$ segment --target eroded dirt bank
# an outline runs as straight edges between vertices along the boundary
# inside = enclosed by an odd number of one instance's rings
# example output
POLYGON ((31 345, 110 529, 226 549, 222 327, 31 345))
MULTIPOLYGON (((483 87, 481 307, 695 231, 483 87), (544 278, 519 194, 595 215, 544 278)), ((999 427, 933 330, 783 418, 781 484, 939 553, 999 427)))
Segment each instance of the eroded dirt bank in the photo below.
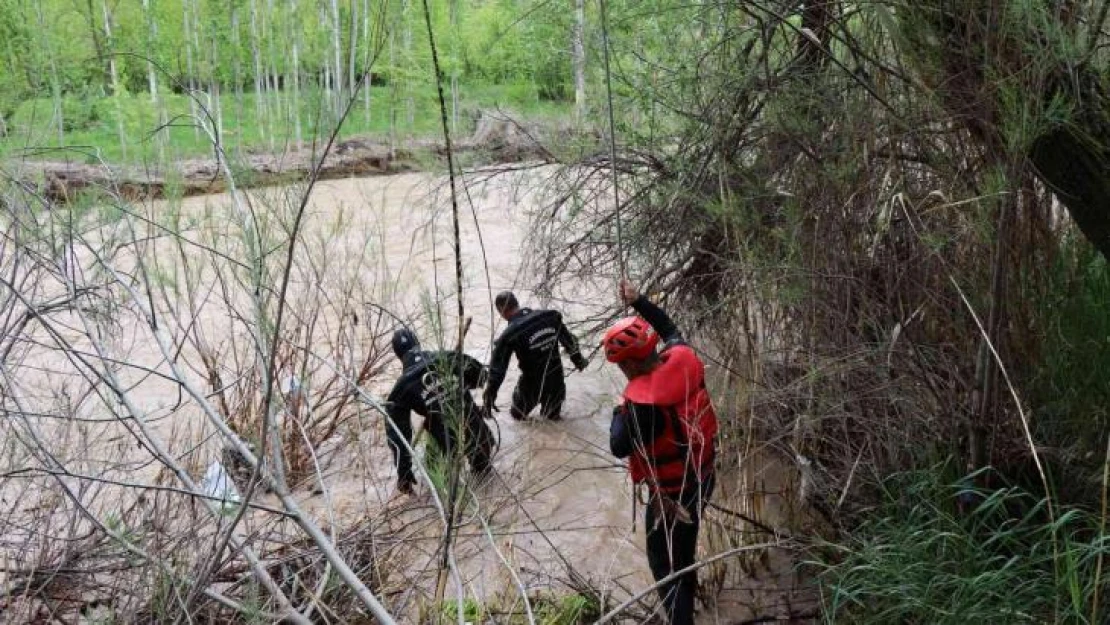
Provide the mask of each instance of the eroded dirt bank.
MULTIPOLYGON (((74 150, 68 159, 48 158, 34 151, 24 158, 16 158, 0 169, 27 189, 34 189, 51 202, 68 202, 87 190, 98 190, 132 200, 165 198, 168 194, 183 197, 221 193, 228 189, 224 165, 214 157, 183 159, 169 167, 113 166, 105 163, 90 164, 79 157, 85 150, 74 150)), ((441 140, 411 139, 395 144, 376 138, 351 138, 336 142, 327 158, 319 165, 325 141, 314 144, 292 145, 281 151, 233 153, 228 156, 228 163, 239 187, 265 187, 307 179, 315 167, 320 180, 395 174, 425 169, 427 162, 445 158, 445 145, 441 140)), ((486 164, 551 159, 540 139, 566 129, 526 127, 504 115, 478 112, 473 134, 454 140, 453 147, 457 155, 475 163, 486 164)))

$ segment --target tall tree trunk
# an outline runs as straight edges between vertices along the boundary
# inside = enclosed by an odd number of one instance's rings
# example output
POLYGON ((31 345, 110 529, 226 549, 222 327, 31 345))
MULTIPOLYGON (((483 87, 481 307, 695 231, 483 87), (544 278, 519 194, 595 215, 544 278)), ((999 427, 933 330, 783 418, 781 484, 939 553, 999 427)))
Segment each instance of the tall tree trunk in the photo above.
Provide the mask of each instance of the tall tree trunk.
POLYGON ((209 85, 209 90, 213 116, 215 120, 215 131, 221 145, 225 145, 226 150, 220 85, 218 78, 219 59, 218 52, 218 43, 215 36, 210 37, 211 48, 209 85))
POLYGON ((290 18, 288 22, 290 26, 292 45, 292 69, 293 91, 293 100, 291 111, 293 118, 295 137, 298 146, 303 143, 303 138, 301 121, 300 64, 299 50, 300 42, 300 29, 295 26, 298 13, 298 5, 297 0, 290 0, 290 18))
POLYGON ((344 72, 342 60, 342 47, 341 36, 342 28, 337 0, 331 0, 331 5, 332 15, 331 15, 334 58, 334 72, 333 81, 335 85, 334 96, 334 112, 337 121, 342 111, 344 90, 343 83, 343 78, 344 72))
POLYGON ((233 54, 232 62, 234 98, 235 102, 235 115, 238 127, 245 128, 244 115, 244 86, 242 64, 240 56, 241 42, 239 13, 237 5, 229 3, 231 10, 231 27, 233 54))
POLYGON ((105 42, 108 47, 107 51, 109 62, 109 67, 111 79, 112 95, 116 105, 117 124, 121 153, 125 160, 127 155, 127 144, 121 99, 122 95, 119 82, 119 78, 112 40, 111 16, 107 4, 107 0, 101 0, 105 42))
MULTIPOLYGON (((388 122, 389 148, 389 152, 391 156, 394 154, 396 143, 396 129, 398 109, 398 76, 399 72, 393 71, 388 84, 389 98, 388 122)), ((397 63, 395 54, 396 34, 396 28, 390 28, 388 34, 388 48, 389 66, 391 70, 397 68, 397 63)))
POLYGON ((364 97, 365 119, 365 123, 368 131, 372 123, 371 112, 371 98, 372 76, 369 65, 374 46, 376 42, 371 41, 370 20, 370 9, 369 0, 363 0, 363 44, 366 50, 363 56, 363 65, 362 70, 366 72, 363 97, 364 97))
MULTIPOLYGON (((150 0, 142 0, 142 7, 146 29, 146 35, 145 40, 147 49, 146 52, 150 57, 153 57, 158 44, 157 37, 158 33, 156 20, 151 13, 150 6, 150 0)), ((157 94, 157 76, 153 59, 148 59, 147 67, 148 71, 148 87, 152 103, 157 103, 158 99, 157 94)))
MULTIPOLYGON (((183 36, 186 55, 186 69, 188 76, 186 82, 186 86, 189 92, 188 97, 191 115, 194 120, 198 120, 199 112, 193 93, 197 90, 196 75, 196 65, 194 61, 194 39, 195 29, 192 25, 192 17, 193 11, 192 4, 193 0, 183 0, 183 36)), ((199 138, 199 128, 195 122, 193 126, 195 140, 199 138)))
POLYGON ((578 120, 583 120, 585 116, 586 96, 585 55, 584 35, 585 19, 585 0, 575 0, 575 17, 572 35, 572 54, 575 90, 575 113, 578 120))
POLYGON ((120 93, 118 71, 112 41, 112 19, 107 4, 107 0, 102 0, 101 2, 105 43, 106 48, 104 52, 107 56, 110 75, 112 94, 115 95, 120 93))
POLYGON ((358 48, 358 9, 360 4, 357 0, 353 0, 350 4, 351 15, 349 20, 348 65, 348 74, 347 83, 352 92, 357 81, 356 76, 356 59, 358 48))
POLYGON ((265 96, 263 75, 262 58, 259 41, 259 32, 257 4, 257 0, 250 0, 249 8, 250 12, 250 42, 254 68, 254 81, 256 123, 262 137, 266 137, 265 124, 265 96))
MULTIPOLYGON (((278 124, 284 118, 283 103, 283 91, 279 79, 281 75, 281 65, 276 48, 275 41, 280 30, 280 21, 276 25, 274 21, 279 19, 278 13, 275 9, 274 0, 267 0, 265 38, 269 59, 269 67, 266 73, 269 106, 269 142, 271 151, 275 150, 275 138, 278 124)), ((288 141, 288 136, 285 132, 284 141, 288 141)))
POLYGON ((1085 236, 1106 259, 1110 261, 1110 91, 1102 78, 1088 67, 1070 68, 1060 67, 1055 81, 1043 97, 1046 102, 1058 95, 1078 104, 1067 123, 1058 125, 1044 132, 1034 143, 1029 156, 1036 173, 1052 190, 1085 236))
MULTIPOLYGON (((103 40, 101 36, 101 26, 97 23, 99 22, 98 13, 94 6, 93 0, 86 0, 86 13, 84 17, 86 18, 93 42, 95 53, 100 62, 101 82, 101 87, 107 87, 110 74, 108 68, 109 57, 103 40)), ((38 4, 41 4, 43 0, 39 0, 38 4)))
POLYGON ((52 119, 57 131, 57 141, 59 146, 65 145, 64 106, 58 69, 49 29, 46 21, 42 2, 35 2, 39 28, 42 33, 43 44, 46 49, 46 54, 49 67, 51 92, 53 104, 53 112, 52 119))
MULTIPOLYGON (((412 36, 412 30, 408 14, 409 0, 402 0, 402 8, 404 28, 403 31, 403 57, 405 60, 412 58, 413 47, 412 36)), ((415 116, 415 102, 410 89, 406 90, 406 98, 407 126, 410 132, 414 124, 415 116)))
MULTIPOLYGON (((459 92, 457 62, 452 70, 450 87, 451 91, 452 107, 452 119, 451 132, 458 133, 457 129, 459 113, 459 92)), ((450 4, 450 19, 452 27, 452 49, 456 60, 459 56, 459 47, 461 39, 459 32, 459 4, 458 0, 449 0, 450 4)))
POLYGON ((158 163, 166 163, 166 145, 169 139, 166 124, 168 120, 164 99, 160 97, 158 89, 157 74, 154 58, 159 43, 157 18, 151 10, 150 0, 142 0, 142 6, 147 34, 145 38, 147 53, 150 57, 147 64, 148 78, 148 87, 157 119, 157 127, 161 129, 155 134, 153 138, 158 154, 158 163))

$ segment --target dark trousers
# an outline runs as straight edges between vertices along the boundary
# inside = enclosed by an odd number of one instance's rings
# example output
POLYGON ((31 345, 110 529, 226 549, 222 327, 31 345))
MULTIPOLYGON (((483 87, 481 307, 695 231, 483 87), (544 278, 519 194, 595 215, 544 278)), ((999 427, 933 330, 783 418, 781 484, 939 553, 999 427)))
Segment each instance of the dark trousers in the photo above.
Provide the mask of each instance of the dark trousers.
POLYGON ((515 388, 512 396, 511 413, 514 419, 522 420, 538 405, 542 406, 540 413, 543 418, 558 419, 561 415, 561 409, 566 397, 566 387, 561 368, 541 377, 521 376, 515 388))
MULTIPOLYGON (((711 495, 715 484, 715 477, 711 475, 700 484, 692 484, 674 499, 689 515, 691 523, 686 523, 665 512, 658 496, 654 494, 645 511, 646 547, 650 569, 656 581, 695 563, 698 532, 700 527, 701 514, 711 495)), ((695 595, 697 587, 697 571, 691 571, 660 587, 658 592, 671 625, 693 625, 695 595)))
MULTIPOLYGON (((494 443, 494 437, 489 427, 482 418, 477 406, 471 406, 467 411, 465 423, 465 451, 472 471, 479 474, 489 471, 494 443)), ((441 417, 427 419, 426 428, 441 453, 449 457, 453 455, 460 434, 463 434, 453 420, 441 417)))

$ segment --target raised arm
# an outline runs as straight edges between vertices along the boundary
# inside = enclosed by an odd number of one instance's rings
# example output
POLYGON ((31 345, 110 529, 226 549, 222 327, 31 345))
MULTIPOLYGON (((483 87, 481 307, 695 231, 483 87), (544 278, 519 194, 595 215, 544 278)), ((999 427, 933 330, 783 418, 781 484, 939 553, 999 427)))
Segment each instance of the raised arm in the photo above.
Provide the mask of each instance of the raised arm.
POLYGON ((665 344, 670 345, 685 343, 684 339, 675 324, 665 312, 641 294, 626 280, 622 280, 620 287, 621 298, 625 304, 630 306, 653 327, 665 344))

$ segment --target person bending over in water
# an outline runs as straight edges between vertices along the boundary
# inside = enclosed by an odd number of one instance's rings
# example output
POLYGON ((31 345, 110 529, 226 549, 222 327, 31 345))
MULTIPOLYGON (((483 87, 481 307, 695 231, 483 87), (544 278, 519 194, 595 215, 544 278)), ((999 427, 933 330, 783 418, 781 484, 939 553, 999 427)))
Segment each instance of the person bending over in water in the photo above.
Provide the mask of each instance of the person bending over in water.
POLYGON ((392 343, 395 354, 403 362, 403 370, 388 397, 387 441, 392 453, 398 474, 398 492, 412 495, 416 481, 413 471, 410 449, 413 437, 411 418, 412 410, 426 418, 425 425, 439 452, 450 459, 462 437, 472 473, 481 478, 490 472, 494 437, 469 391, 479 387, 487 376, 486 368, 476 359, 456 351, 422 351, 414 333, 405 327, 394 332, 392 343))

